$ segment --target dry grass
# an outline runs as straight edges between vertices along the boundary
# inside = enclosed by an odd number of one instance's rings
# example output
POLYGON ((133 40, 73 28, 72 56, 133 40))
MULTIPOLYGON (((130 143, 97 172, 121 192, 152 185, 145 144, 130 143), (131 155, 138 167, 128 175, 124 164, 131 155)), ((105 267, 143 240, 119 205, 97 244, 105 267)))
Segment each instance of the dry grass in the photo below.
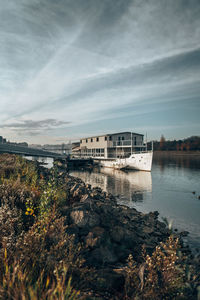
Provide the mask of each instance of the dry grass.
POLYGON ((179 251, 180 247, 178 239, 171 236, 165 243, 161 242, 159 246, 157 246, 151 256, 143 252, 143 263, 139 265, 135 262, 132 255, 129 256, 128 265, 125 269, 126 273, 126 283, 125 285, 126 295, 125 299, 153 299, 157 300, 164 299, 196 299, 193 283, 196 275, 188 277, 189 272, 188 268, 190 268, 187 263, 186 258, 180 257, 179 251))
POLYGON ((79 294, 71 287, 77 282, 78 288, 84 286, 87 277, 89 277, 89 271, 84 265, 84 261, 81 256, 81 246, 74 242, 74 236, 66 234, 65 218, 59 215, 57 207, 64 201, 66 201, 66 194, 56 185, 56 181, 53 174, 50 178, 45 179, 43 175, 38 173, 35 165, 15 156, 3 155, 0 158, 1 173, 0 192, 0 299, 76 299, 79 294))
MULTIPOLYGON (((81 245, 75 242, 75 237, 66 233, 65 218, 59 214, 60 208, 70 204, 71 199, 68 199, 64 178, 59 178, 56 169, 52 170, 52 174, 45 177, 34 164, 14 155, 0 155, 0 299, 16 300, 63 299, 82 299, 78 291, 89 290, 96 275, 94 271, 87 268, 81 254, 84 250, 81 245)), ((125 291, 119 299, 194 299, 194 291, 197 286, 195 276, 183 257, 178 256, 180 246, 178 240, 171 237, 166 243, 161 243, 150 256, 143 252, 143 263, 139 265, 130 254, 125 271, 125 291)), ((118 299, 116 295, 112 299, 118 299)), ((92 294, 91 290, 87 293, 92 294)))

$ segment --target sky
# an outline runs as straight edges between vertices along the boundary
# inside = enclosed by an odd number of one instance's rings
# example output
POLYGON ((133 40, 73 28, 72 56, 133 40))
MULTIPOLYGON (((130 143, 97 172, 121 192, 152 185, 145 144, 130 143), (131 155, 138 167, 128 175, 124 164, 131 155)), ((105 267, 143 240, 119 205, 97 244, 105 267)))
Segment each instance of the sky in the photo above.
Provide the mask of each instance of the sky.
POLYGON ((51 144, 74 141, 87 136, 124 131, 131 131, 147 135, 149 139, 159 140, 162 134, 167 139, 180 139, 200 134, 200 0, 53 0, 0 0, 0 134, 12 141, 25 141, 29 143, 51 144))

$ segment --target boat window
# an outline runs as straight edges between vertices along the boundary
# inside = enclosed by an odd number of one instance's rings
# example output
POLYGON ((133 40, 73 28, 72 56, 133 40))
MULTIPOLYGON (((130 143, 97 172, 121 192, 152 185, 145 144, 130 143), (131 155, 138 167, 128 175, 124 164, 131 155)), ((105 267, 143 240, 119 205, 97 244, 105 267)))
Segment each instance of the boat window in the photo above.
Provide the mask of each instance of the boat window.
POLYGON ((112 136, 109 136, 109 140, 112 141, 112 136))
POLYGON ((93 142, 93 139, 91 137, 91 142, 93 142))
POLYGON ((97 143, 99 140, 98 136, 96 139, 97 143))
POLYGON ((107 136, 105 136, 105 141, 107 141, 107 136))
POLYGON ((88 140, 86 138, 86 143, 88 143, 88 140))
POLYGON ((119 135, 118 139, 120 142, 121 137, 119 135))
POLYGON ((124 136, 122 136, 122 140, 124 140, 124 136))

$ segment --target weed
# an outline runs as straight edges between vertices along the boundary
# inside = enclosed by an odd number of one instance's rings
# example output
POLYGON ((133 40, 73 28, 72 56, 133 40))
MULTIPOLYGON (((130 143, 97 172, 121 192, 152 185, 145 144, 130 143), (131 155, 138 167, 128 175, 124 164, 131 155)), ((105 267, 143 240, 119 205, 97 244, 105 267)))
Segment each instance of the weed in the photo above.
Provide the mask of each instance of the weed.
POLYGON ((191 290, 186 278, 186 265, 182 264, 180 260, 178 255, 179 247, 179 241, 172 236, 170 236, 166 243, 161 242, 159 246, 157 246, 151 256, 145 253, 145 249, 143 255, 144 260, 142 264, 138 265, 134 260, 132 255, 129 255, 128 261, 128 265, 125 269, 126 273, 126 282, 125 287, 127 299, 133 299, 135 297, 139 299, 188 299, 191 295, 191 290))

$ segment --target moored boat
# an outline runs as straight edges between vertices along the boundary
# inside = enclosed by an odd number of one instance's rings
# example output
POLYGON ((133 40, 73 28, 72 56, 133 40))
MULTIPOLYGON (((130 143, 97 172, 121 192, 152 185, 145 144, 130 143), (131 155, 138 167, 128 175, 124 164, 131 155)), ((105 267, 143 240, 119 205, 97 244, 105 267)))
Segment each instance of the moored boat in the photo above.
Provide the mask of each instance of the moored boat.
POLYGON ((80 142, 80 147, 77 154, 82 157, 89 157, 102 166, 110 168, 119 169, 131 169, 145 171, 151 171, 152 166, 153 150, 153 146, 151 151, 147 151, 147 143, 148 142, 144 143, 144 136, 145 135, 131 132, 121 132, 119 133, 107 134, 99 136, 95 136, 81 139, 80 142))
POLYGON ((123 158, 109 159, 110 158, 105 159, 99 158, 95 158, 95 162, 98 162, 101 166, 106 167, 117 169, 131 169, 135 170, 148 171, 150 172, 152 167, 153 151, 145 151, 147 152, 142 152, 138 153, 136 152, 131 155, 127 158, 123 158))

